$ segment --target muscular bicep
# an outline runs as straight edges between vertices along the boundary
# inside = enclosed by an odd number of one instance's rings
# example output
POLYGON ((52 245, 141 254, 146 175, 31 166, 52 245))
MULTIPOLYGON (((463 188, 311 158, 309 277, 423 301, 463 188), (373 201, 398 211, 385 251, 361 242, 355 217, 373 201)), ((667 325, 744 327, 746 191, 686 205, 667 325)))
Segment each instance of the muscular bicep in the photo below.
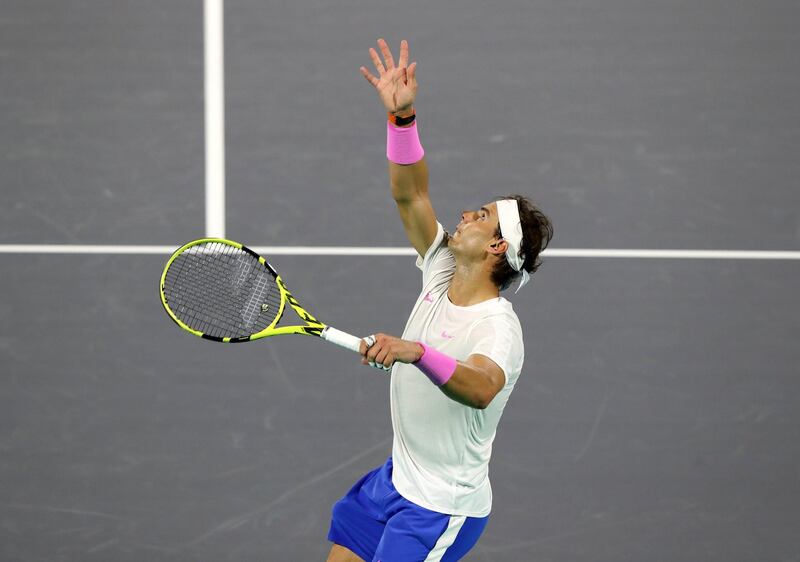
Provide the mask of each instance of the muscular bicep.
POLYGON ((459 362, 451 377, 443 384, 438 387, 446 396, 460 403, 474 408, 481 409, 487 408, 494 398, 502 389, 505 384, 505 376, 503 370, 492 360, 487 356, 480 354, 471 354, 465 361, 459 362))
POLYGON ((403 201, 397 201, 398 210, 408 239, 419 255, 423 257, 433 242, 437 233, 437 220, 431 202, 427 194, 421 194, 413 198, 403 201))
POLYGON ((471 354, 466 361, 467 364, 478 369, 484 373, 485 394, 484 397, 486 405, 493 399, 495 395, 501 391, 505 385, 506 381, 506 376, 502 368, 490 358, 482 354, 471 354))

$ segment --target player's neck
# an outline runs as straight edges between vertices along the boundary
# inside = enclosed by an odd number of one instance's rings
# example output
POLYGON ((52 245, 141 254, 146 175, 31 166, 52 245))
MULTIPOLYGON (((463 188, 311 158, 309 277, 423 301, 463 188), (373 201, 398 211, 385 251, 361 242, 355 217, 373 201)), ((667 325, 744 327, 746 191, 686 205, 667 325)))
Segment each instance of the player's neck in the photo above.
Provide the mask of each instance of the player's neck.
POLYGON ((481 267, 461 265, 457 265, 456 270, 450 284, 447 295, 451 303, 458 306, 469 306, 495 298, 499 297, 499 289, 491 280, 488 273, 481 267))

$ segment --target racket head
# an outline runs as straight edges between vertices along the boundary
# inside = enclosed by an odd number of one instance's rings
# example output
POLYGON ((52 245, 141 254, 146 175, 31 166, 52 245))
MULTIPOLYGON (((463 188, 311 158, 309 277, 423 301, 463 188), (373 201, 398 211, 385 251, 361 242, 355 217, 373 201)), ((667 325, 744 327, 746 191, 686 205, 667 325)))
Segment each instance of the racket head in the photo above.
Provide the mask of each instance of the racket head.
POLYGON ((205 238, 192 241, 178 248, 167 261, 160 282, 160 295, 162 304, 169 315, 181 328, 197 336, 219 342, 234 343, 253 340, 277 333, 275 327, 282 315, 288 298, 293 300, 276 271, 264 258, 238 242, 219 238, 205 238))

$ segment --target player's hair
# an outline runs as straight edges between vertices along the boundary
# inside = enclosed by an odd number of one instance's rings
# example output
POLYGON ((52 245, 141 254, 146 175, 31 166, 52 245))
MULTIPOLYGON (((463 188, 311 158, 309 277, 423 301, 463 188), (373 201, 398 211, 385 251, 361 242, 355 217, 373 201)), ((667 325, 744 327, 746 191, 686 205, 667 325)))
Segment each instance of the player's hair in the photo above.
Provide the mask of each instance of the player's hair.
MULTIPOLYGON (((542 261, 539 255, 547 246, 553 237, 553 226, 550 220, 531 200, 521 195, 513 194, 496 198, 495 200, 512 199, 517 201, 523 235, 520 253, 525 255, 523 267, 531 276, 540 266, 542 261)), ((491 276, 492 281, 498 286, 501 291, 508 288, 520 274, 512 268, 503 255, 493 269, 491 276)), ((499 226, 495 236, 502 236, 499 226)))

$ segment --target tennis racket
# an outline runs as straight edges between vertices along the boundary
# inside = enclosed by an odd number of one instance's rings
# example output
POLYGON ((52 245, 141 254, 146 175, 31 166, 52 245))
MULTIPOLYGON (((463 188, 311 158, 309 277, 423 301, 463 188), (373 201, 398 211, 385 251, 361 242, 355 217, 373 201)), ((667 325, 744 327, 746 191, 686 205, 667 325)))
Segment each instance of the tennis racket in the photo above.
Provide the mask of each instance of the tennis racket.
POLYGON ((214 341, 229 343, 245 342, 282 334, 301 334, 315 336, 358 353, 361 339, 322 323, 304 309, 289 291, 278 273, 264 258, 240 243, 224 239, 206 238, 189 242, 175 251, 166 263, 160 282, 160 297, 166 312, 183 329, 197 336, 214 341), (277 326, 288 304, 292 307, 304 324, 277 326))

